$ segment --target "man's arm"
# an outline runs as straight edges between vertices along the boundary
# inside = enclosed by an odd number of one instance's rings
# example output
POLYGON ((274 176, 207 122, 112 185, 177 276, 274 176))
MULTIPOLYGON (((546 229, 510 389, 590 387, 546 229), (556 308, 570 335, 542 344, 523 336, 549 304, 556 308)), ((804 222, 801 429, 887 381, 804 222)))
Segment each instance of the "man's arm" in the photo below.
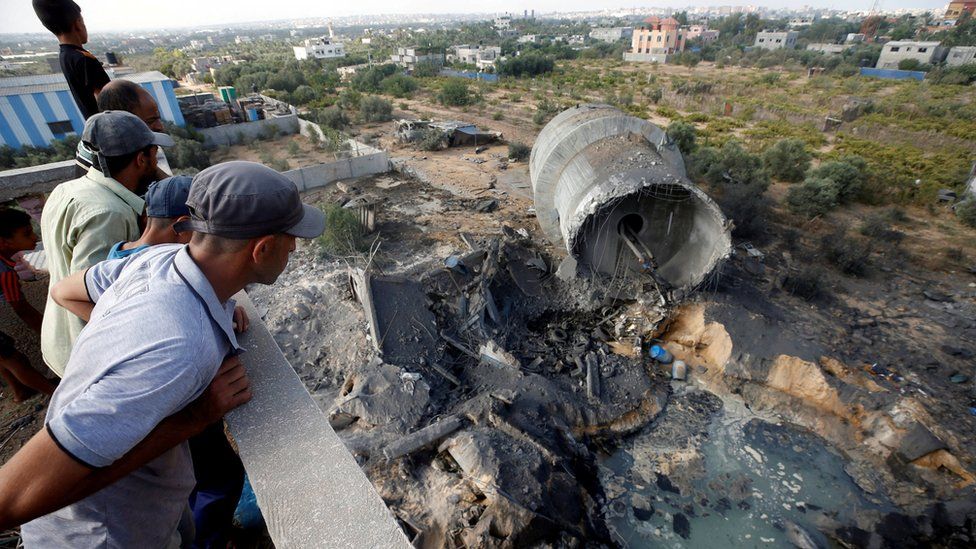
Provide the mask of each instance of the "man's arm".
POLYGON ((88 270, 82 270, 74 273, 55 284, 50 291, 52 299, 59 305, 80 318, 86 322, 89 321, 94 304, 88 291, 85 280, 88 270))
POLYGON ((76 502, 111 484, 222 418, 224 414, 250 400, 251 394, 247 375, 238 358, 234 356, 225 359, 213 381, 199 398, 182 410, 160 422, 145 438, 122 457, 108 467, 96 468, 85 465, 62 449, 46 428, 38 433, 0 469, 0 531, 20 525, 76 502))
POLYGON ((42 320, 42 316, 25 298, 11 303, 10 304, 15 313, 33 330, 37 333, 40 333, 42 320))

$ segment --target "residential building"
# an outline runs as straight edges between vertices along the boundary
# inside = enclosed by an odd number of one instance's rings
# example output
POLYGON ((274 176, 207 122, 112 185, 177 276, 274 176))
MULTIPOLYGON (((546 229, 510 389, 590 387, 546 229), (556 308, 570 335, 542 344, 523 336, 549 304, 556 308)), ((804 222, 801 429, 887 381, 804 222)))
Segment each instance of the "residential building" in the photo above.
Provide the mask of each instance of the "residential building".
POLYGON ((540 40, 539 36, 534 34, 530 34, 528 35, 523 35, 518 37, 517 42, 520 43, 538 43, 540 40))
POLYGON ((956 46, 949 49, 948 54, 945 61, 948 66, 959 66, 976 62, 976 46, 956 46))
POLYGON ((345 57, 344 43, 336 40, 332 37, 323 36, 318 38, 305 40, 303 46, 297 46, 293 47, 295 58, 301 60, 312 58, 319 59, 328 59, 345 57))
POLYGON ((969 0, 965 1, 950 1, 944 14, 943 18, 947 20, 958 20, 964 12, 968 12, 972 16, 976 16, 976 0, 969 0))
POLYGON ((442 53, 435 53, 423 48, 409 48, 399 47, 396 54, 391 55, 392 62, 409 70, 413 70, 418 63, 430 63, 441 67, 445 61, 445 55, 442 53))
POLYGON ((512 18, 508 15, 503 15, 505 16, 498 17, 494 19, 493 23, 495 30, 506 30, 511 29, 512 18))
POLYGON ((221 58, 217 57, 197 57, 191 59, 191 70, 194 72, 201 73, 210 72, 210 70, 219 68, 223 62, 221 58))
POLYGON ((860 43, 865 41, 865 35, 860 33, 848 33, 844 42, 850 44, 860 43))
POLYGON ((720 35, 720 31, 708 28, 707 24, 696 24, 688 27, 685 34, 686 41, 699 40, 703 44, 707 44, 716 41, 720 35))
POLYGON ((633 27, 601 27, 599 28, 593 28, 589 34, 590 38, 609 43, 613 43, 625 39, 630 40, 633 34, 633 27))
POLYGON ((253 39, 249 36, 243 35, 239 35, 235 37, 235 44, 239 45, 251 43, 253 39))
POLYGON ((624 60, 633 61, 667 63, 671 55, 683 51, 685 47, 685 31, 681 30, 677 19, 671 18, 662 19, 655 16, 645 19, 642 25, 634 30, 631 50, 624 53, 624 60))
POLYGON ((797 31, 774 31, 764 30, 757 33, 756 39, 754 43, 754 47, 771 50, 778 49, 794 49, 795 47, 797 38, 799 34, 797 31))
POLYGON ((905 41, 893 41, 885 43, 875 68, 888 69, 898 69, 900 61, 914 59, 924 64, 933 64, 941 62, 946 56, 947 50, 941 47, 940 42, 932 41, 925 42, 905 41))
POLYGON ((496 63, 501 57, 501 46, 457 45, 450 48, 446 58, 448 62, 455 63, 462 63, 476 65, 479 70, 483 70, 494 67, 496 63))
MULTIPOLYGON (((56 139, 62 139, 69 135, 81 135, 84 125, 84 119, 72 97, 66 80, 61 73, 19 77, 0 78, 0 145, 8 145, 16 149, 26 146, 45 147, 56 139)), ((157 71, 128 74, 121 78, 138 83, 148 91, 156 100, 162 119, 180 126, 185 125, 174 90, 174 83, 170 78, 157 71)))
POLYGON ((788 23, 788 28, 793 29, 807 27, 813 24, 814 22, 813 18, 804 17, 800 17, 791 19, 788 23))

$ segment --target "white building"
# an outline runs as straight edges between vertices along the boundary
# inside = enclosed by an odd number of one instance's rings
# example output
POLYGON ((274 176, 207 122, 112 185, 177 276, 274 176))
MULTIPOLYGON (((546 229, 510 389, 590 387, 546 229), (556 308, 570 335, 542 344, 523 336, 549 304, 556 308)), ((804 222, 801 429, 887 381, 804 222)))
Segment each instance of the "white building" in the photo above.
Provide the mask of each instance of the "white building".
POLYGON ((633 34, 633 27, 602 27, 598 28, 593 28, 589 34, 590 38, 609 43, 614 43, 623 39, 630 40, 633 34))
POLYGON ((239 35, 235 37, 235 44, 239 45, 244 44, 251 43, 253 39, 249 36, 243 35, 239 35))
POLYGON ((865 35, 860 33, 848 33, 845 40, 845 43, 851 44, 863 42, 865 41, 865 35))
POLYGON ((517 40, 518 43, 538 43, 539 39, 538 35, 532 34, 524 35, 520 36, 517 40))
POLYGON ((791 29, 807 27, 813 24, 814 20, 811 18, 803 17, 798 18, 794 18, 789 21, 788 26, 791 29))
POLYGON ((391 61, 396 64, 412 71, 418 63, 428 63, 440 66, 444 65, 445 55, 440 53, 434 53, 422 48, 409 48, 399 47, 396 54, 391 55, 391 61))
POLYGON ((771 50, 778 49, 794 49, 798 35, 798 31, 770 31, 764 30, 757 33, 754 47, 771 50))
POLYGON ((493 23, 496 30, 506 30, 511 29, 512 18, 508 14, 494 19, 493 23))
POLYGON ((945 61, 948 66, 959 66, 976 62, 976 46, 956 46, 949 49, 948 54, 945 61))
POLYGON ((501 58, 501 46, 457 45, 450 48, 446 58, 448 62, 455 63, 463 63, 475 65, 481 70, 495 66, 497 61, 501 58))
POLYGON ((898 69, 899 63, 904 60, 914 59, 923 64, 933 64, 941 62, 946 57, 947 49, 940 47, 940 42, 932 41, 923 42, 907 41, 892 41, 885 43, 875 68, 890 69, 898 69))
POLYGON ((298 60, 303 60, 311 58, 320 59, 328 59, 345 57, 344 44, 330 37, 321 37, 314 39, 308 39, 304 41, 304 46, 297 46, 293 47, 295 58, 298 60))

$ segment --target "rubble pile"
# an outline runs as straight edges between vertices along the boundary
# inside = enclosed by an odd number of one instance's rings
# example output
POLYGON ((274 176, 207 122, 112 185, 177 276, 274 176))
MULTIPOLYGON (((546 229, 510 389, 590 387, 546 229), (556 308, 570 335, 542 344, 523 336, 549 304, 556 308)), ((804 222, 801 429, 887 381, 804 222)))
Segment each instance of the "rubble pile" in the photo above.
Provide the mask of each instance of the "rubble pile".
MULTIPOLYGON (((331 422, 366 468, 396 469, 396 482, 382 483, 384 497, 395 500, 408 531, 416 529, 417 545, 441 546, 446 538, 468 546, 517 545, 568 538, 610 541, 601 510, 605 498, 598 478, 596 450, 613 447, 620 437, 646 426, 663 410, 669 392, 665 374, 641 356, 641 344, 663 326, 669 306, 650 276, 628 273, 617 277, 588 273, 584 276, 555 277, 550 259, 512 230, 502 237, 477 244, 468 254, 451 256, 438 268, 414 280, 360 270, 351 276, 353 291, 362 304, 377 358, 348 376, 331 410, 331 422), (433 505, 422 498, 448 498, 455 505, 433 505), (444 491, 429 490, 430 483, 451 485, 444 491)), ((375 469, 370 476, 387 476, 375 469)))

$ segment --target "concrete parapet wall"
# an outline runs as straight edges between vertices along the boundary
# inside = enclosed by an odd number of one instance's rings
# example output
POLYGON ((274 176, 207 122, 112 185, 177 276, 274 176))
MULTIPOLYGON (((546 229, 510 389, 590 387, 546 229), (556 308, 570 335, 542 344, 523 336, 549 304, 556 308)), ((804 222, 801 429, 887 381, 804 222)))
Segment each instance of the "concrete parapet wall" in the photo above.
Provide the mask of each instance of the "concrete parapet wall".
POLYGON ((239 336, 239 342, 248 351, 240 356, 250 378, 253 397, 251 401, 229 413, 225 420, 235 441, 275 547, 281 548, 346 547, 409 548, 410 544, 390 511, 358 464, 331 427, 328 419, 310 396, 301 380, 281 352, 246 293, 242 292, 234 297, 247 311, 251 321, 249 330, 239 336))
POLYGON ((262 136, 268 127, 277 127, 280 134, 294 134, 299 132, 299 117, 296 114, 237 124, 230 124, 197 130, 204 136, 204 146, 208 148, 215 148, 219 146, 227 146, 238 144, 243 139, 254 139, 262 136))
POLYGON ((0 202, 10 200, 32 194, 37 194, 49 192, 60 183, 75 178, 75 160, 64 161, 4 171, 0 172, 0 202))
POLYGON ((386 172, 390 170, 390 163, 387 153, 383 151, 375 153, 340 159, 332 162, 290 170, 283 174, 293 181, 298 187, 300 191, 305 191, 320 187, 335 181, 386 172))

